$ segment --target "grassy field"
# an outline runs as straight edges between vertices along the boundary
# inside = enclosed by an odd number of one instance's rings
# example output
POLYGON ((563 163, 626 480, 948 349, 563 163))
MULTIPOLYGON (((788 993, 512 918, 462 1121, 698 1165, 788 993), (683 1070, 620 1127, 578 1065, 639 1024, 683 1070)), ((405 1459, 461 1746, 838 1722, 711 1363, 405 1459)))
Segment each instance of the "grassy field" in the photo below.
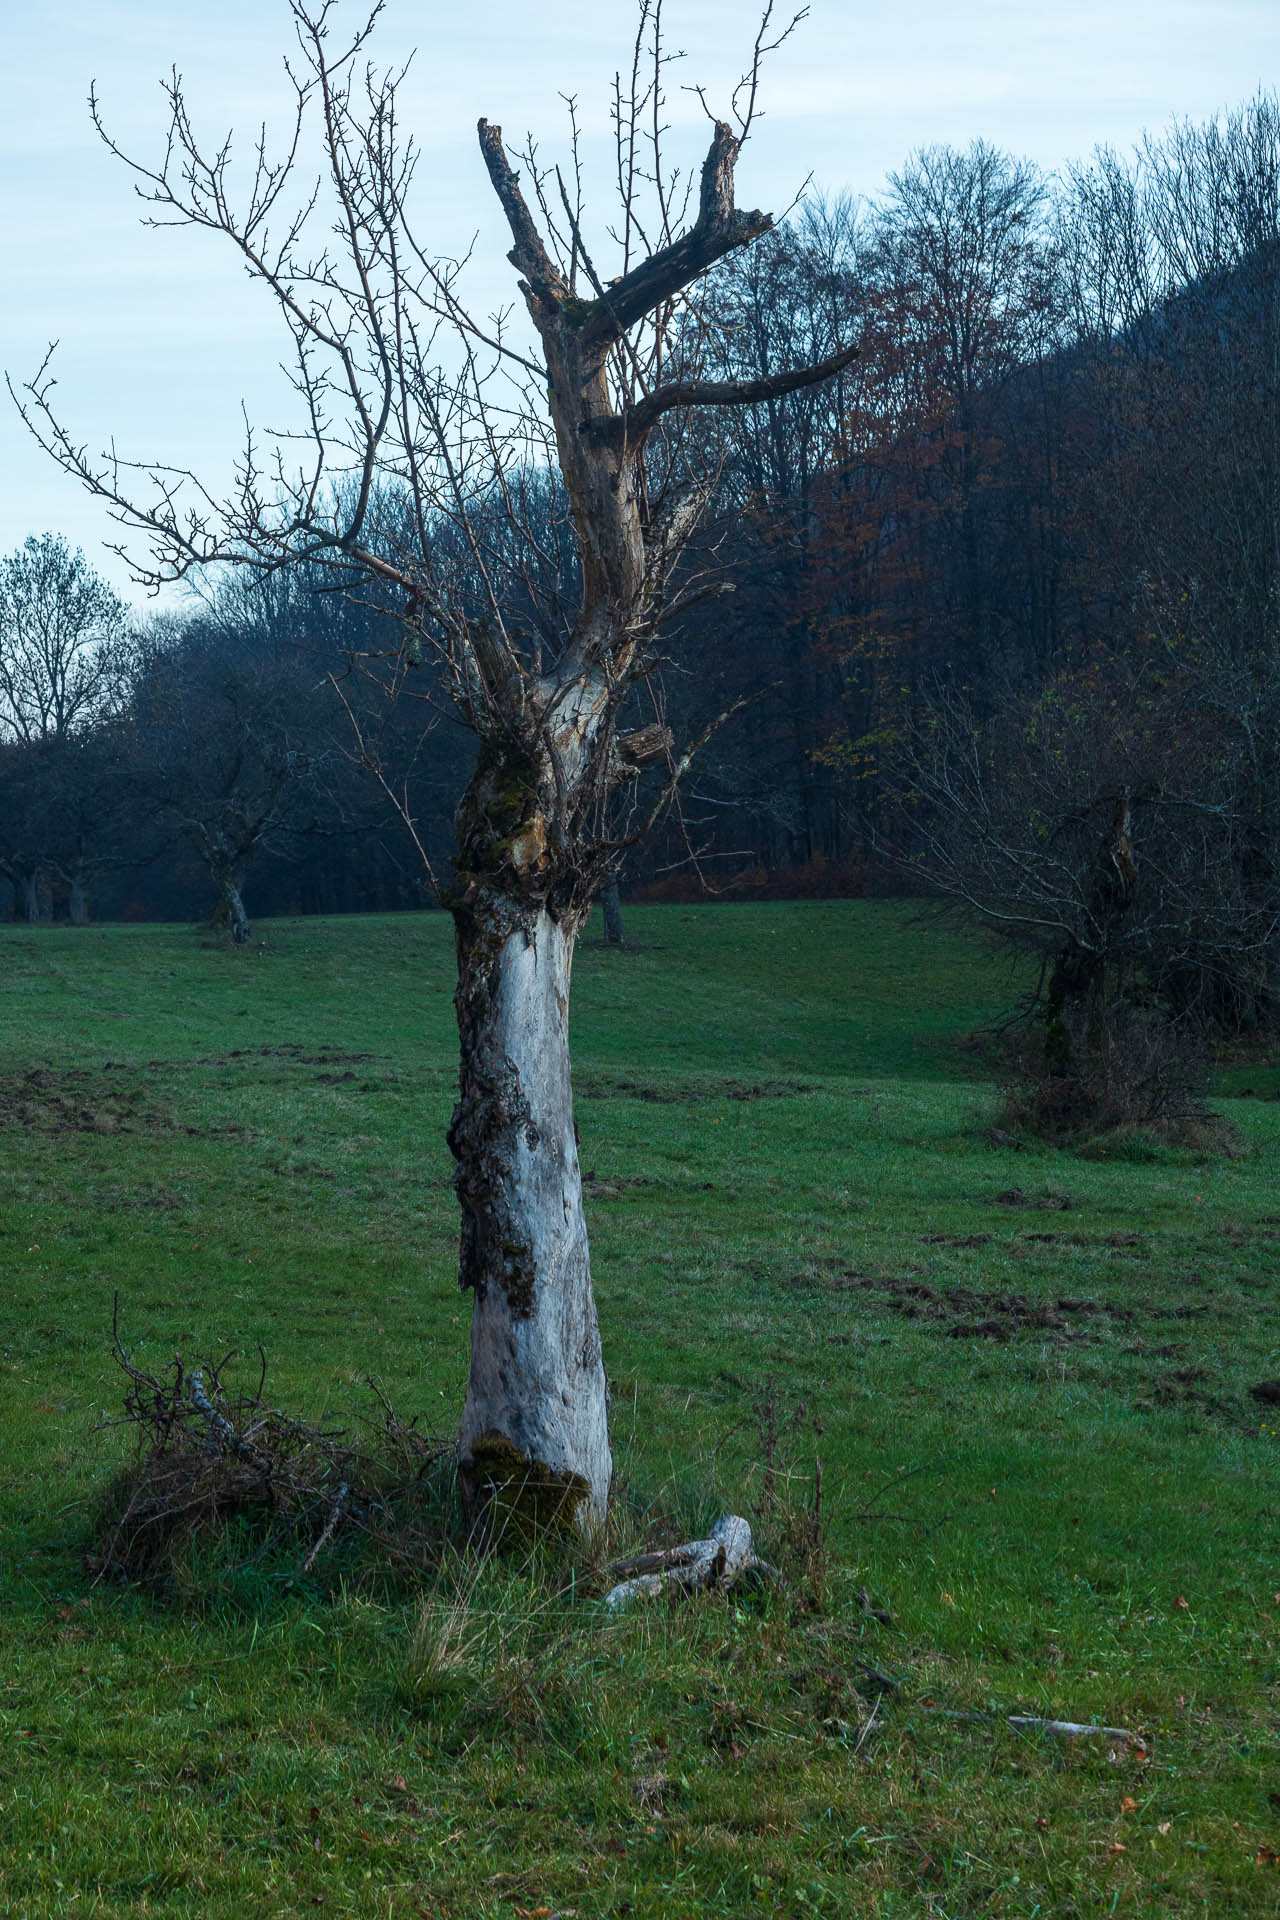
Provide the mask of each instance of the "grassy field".
POLYGON ((358 1408, 372 1374, 400 1409, 448 1432, 461 1402, 468 1312, 452 1281, 456 1223, 444 1137, 454 1083, 450 928, 442 916, 264 924, 262 948, 234 952, 184 928, 0 931, 0 1915, 365 1916, 918 1916, 1280 1913, 1278 1407, 1249 1392, 1280 1373, 1275 1301, 1280 1270, 1280 1062, 1241 1063, 1223 1080, 1236 1157, 1127 1145, 1093 1155, 998 1149, 986 1134, 994 1097, 959 1038, 1006 1007, 1014 987, 997 953, 888 903, 633 909, 625 953, 584 942, 574 987, 578 1113, 620 1469, 633 1505, 761 1509, 763 1429, 778 1427, 800 1502, 822 1457, 829 1554, 782 1593, 611 1618, 534 1569, 501 1562, 415 1597, 265 1567, 170 1603, 90 1582, 82 1566, 91 1505, 124 1444, 93 1429, 122 1397, 109 1349, 112 1296, 140 1361, 266 1348, 271 1396, 301 1413, 358 1408), (1122 1725, 1141 1740, 1061 1742, 1007 1725, 1011 1712, 1122 1725))

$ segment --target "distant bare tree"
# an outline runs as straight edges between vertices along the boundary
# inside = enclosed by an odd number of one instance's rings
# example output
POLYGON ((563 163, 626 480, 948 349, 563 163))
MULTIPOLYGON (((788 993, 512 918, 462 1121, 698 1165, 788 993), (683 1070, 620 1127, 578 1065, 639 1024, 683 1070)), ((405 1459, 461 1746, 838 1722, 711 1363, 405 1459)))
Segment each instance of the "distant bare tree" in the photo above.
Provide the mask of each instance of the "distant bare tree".
POLYGON ((245 878, 254 859, 268 853, 288 853, 310 834, 343 832, 351 824, 333 778, 343 764, 333 745, 314 676, 285 644, 274 643, 251 625, 237 626, 206 615, 187 621, 159 621, 139 649, 131 702, 133 769, 139 806, 158 828, 186 843, 206 867, 217 894, 212 923, 238 945, 250 941, 251 924, 244 900, 245 878))
POLYGON ((530 147, 516 173, 498 127, 479 121, 480 154, 509 229, 528 326, 479 320, 462 306, 459 263, 437 259, 414 231, 409 201, 418 151, 402 126, 398 79, 364 63, 379 9, 341 46, 333 41, 337 7, 294 0, 296 118, 278 158, 259 140, 243 201, 234 194, 230 143, 207 150, 196 137, 180 80, 169 83, 170 141, 158 167, 129 162, 157 220, 217 232, 274 299, 291 338, 308 455, 287 437, 267 465, 251 438, 232 495, 217 501, 193 474, 90 458, 53 414, 47 369, 26 388, 24 416, 48 450, 151 546, 141 577, 159 583, 220 559, 269 571, 306 559, 400 613, 407 657, 431 653, 455 708, 480 741, 474 776, 458 807, 456 872, 441 893, 455 918, 461 1091, 449 1135, 462 1214, 460 1282, 473 1293, 471 1368, 460 1438, 465 1491, 480 1506, 513 1482, 548 1509, 604 1515, 611 1477, 606 1381, 592 1290, 570 1088, 568 1033, 570 967, 577 932, 609 868, 670 795, 697 743, 676 750, 657 704, 660 630, 709 585, 679 573, 681 554, 715 481, 717 447, 689 427, 695 414, 765 402, 839 373, 854 351, 838 346, 816 364, 735 381, 704 377, 699 295, 710 269, 771 230, 771 216, 735 204, 735 165, 756 118, 762 61, 796 22, 775 29, 769 3, 727 118, 714 120, 700 173, 672 166, 665 148, 666 49, 660 0, 640 0, 637 39, 613 94, 617 206, 609 262, 586 239, 576 126, 567 170, 544 169, 530 147), (555 606, 555 556, 517 476, 556 465, 576 562, 577 594, 555 606), (287 198, 313 123, 324 148, 330 223, 325 239, 310 240, 319 189, 287 198), (659 797, 640 818, 626 797, 645 767, 663 768, 659 797), (633 692, 650 702, 642 725, 623 724, 633 692))
POLYGON ((0 562, 0 744, 6 757, 0 784, 0 869, 12 882, 20 916, 33 924, 41 917, 41 900, 51 870, 69 885, 72 922, 84 920, 84 881, 104 856, 104 834, 119 795, 106 802, 109 766, 88 742, 95 724, 107 721, 118 708, 127 680, 129 609, 63 537, 47 533, 32 537, 0 562))
POLYGON ((8 881, 13 891, 15 916, 29 925, 39 924, 42 914, 42 883, 47 867, 44 807, 37 752, 24 743, 0 738, 0 875, 8 881))
POLYGON ((147 858, 147 823, 142 801, 131 716, 123 710, 102 716, 90 726, 26 749, 35 785, 40 794, 42 867, 66 892, 68 921, 76 927, 85 924, 89 914, 89 888, 102 876, 147 858))
POLYGON ((1114 1119, 1158 1117, 1161 1106, 1193 1092, 1200 1061, 1195 1040, 1211 1019, 1217 981, 1265 953, 1276 932, 1276 912, 1259 906, 1240 885, 1238 855, 1240 758, 1199 709, 1196 682, 1141 672, 1124 660, 1102 660, 1026 696, 1009 698, 994 717, 980 721, 960 695, 940 692, 906 756, 913 870, 934 892, 972 908, 1004 937, 1041 957, 1042 1074, 1056 1085, 1052 1110, 1075 1127, 1114 1119))
POLYGON ((110 708, 122 685, 129 609, 94 571, 78 549, 73 551, 60 535, 29 536, 20 549, 0 560, 0 733, 27 743, 68 734, 110 708))

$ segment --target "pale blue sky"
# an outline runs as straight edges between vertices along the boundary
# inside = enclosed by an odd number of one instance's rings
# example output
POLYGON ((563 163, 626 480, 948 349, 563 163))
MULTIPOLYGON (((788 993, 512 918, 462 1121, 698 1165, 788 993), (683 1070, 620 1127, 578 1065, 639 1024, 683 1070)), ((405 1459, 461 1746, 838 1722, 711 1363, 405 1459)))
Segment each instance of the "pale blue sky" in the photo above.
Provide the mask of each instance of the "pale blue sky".
MULTIPOLYGON (((20 379, 33 371, 49 339, 60 338, 58 401, 75 434, 95 449, 114 436, 121 453, 162 457, 224 480, 239 436, 241 399, 258 421, 279 421, 278 333, 268 301, 248 287, 229 252, 207 236, 143 231, 127 174, 100 149, 88 125, 84 97, 96 76, 108 123, 140 158, 157 154, 165 120, 157 80, 175 62, 186 75, 197 123, 217 133, 277 116, 284 99, 279 62, 290 31, 283 0, 36 0, 7 18, 0 88, 0 216, 3 226, 0 362, 20 379)), ((1275 0, 1086 0, 1037 7, 1022 0, 915 0, 911 5, 814 0, 810 18, 772 64, 765 88, 766 113, 738 170, 742 202, 780 209, 809 170, 824 189, 872 193, 915 146, 983 136, 1052 170, 1104 140, 1123 147, 1175 114, 1201 117, 1280 80, 1280 4, 1275 0)), ((486 310, 513 293, 504 235, 476 151, 474 125, 481 113, 513 135, 532 128, 548 151, 562 139, 561 92, 577 92, 586 128, 603 149, 609 77, 628 49, 634 14, 628 0, 389 0, 378 43, 387 60, 419 48, 407 99, 425 153, 418 184, 418 227, 444 251, 478 236, 473 302, 486 310)), ((128 574, 101 546, 113 534, 105 513, 28 442, 6 399, 0 426, 0 553, 44 527, 65 531, 122 588, 128 574)), ((671 39, 689 53, 683 69, 722 102, 752 32, 751 9, 727 0, 667 0, 671 39)), ((704 140, 697 103, 674 96, 675 138, 696 165, 704 140)))

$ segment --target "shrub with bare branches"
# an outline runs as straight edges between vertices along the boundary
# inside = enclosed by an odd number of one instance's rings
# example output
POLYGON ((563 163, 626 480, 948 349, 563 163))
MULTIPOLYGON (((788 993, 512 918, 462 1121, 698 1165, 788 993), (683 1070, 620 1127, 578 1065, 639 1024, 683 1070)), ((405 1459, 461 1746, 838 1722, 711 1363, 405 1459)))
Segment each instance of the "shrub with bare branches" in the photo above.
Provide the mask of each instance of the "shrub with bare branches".
POLYGON ((1129 660, 1102 657, 981 719, 958 693, 939 693, 904 758, 910 849, 904 861, 934 892, 979 913, 1001 937, 1040 957, 1039 1036, 1018 1067, 1019 1123, 1054 1138, 1125 1124, 1169 1123, 1196 1112, 1208 1068, 1206 1040, 1224 984, 1263 967, 1276 930, 1275 904, 1255 898, 1241 882, 1238 743, 1201 711, 1196 677, 1129 660))

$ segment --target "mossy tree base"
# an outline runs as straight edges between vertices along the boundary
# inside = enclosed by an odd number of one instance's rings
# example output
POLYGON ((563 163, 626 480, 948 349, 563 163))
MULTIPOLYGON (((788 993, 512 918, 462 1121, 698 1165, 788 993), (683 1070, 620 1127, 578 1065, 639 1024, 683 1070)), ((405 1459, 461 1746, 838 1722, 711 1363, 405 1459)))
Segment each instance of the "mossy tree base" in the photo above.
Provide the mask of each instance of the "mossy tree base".
POLYGON ((542 1461, 528 1458, 502 1434, 493 1430, 472 1441, 464 1474, 464 1488, 468 1507, 489 1538, 498 1544, 525 1546, 539 1539, 560 1538, 577 1531, 593 1514, 592 1487, 584 1475, 573 1472, 555 1472, 542 1461))

